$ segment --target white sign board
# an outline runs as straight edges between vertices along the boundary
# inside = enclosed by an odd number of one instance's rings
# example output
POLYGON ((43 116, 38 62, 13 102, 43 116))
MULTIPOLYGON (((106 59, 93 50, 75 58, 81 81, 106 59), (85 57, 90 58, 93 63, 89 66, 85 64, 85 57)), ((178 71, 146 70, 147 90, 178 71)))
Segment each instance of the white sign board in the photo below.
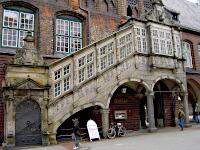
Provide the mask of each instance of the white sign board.
POLYGON ((92 120, 89 120, 87 123, 87 127, 90 139, 91 142, 92 140, 93 139, 99 139, 100 141, 100 138, 97 126, 96 122, 92 120))

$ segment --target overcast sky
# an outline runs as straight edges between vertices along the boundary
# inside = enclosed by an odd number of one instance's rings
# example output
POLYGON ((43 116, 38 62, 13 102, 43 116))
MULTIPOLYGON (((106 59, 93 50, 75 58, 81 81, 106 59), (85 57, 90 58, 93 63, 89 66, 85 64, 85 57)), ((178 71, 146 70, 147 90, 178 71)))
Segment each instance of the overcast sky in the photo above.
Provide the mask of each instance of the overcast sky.
POLYGON ((187 0, 195 3, 198 1, 196 0, 187 0))

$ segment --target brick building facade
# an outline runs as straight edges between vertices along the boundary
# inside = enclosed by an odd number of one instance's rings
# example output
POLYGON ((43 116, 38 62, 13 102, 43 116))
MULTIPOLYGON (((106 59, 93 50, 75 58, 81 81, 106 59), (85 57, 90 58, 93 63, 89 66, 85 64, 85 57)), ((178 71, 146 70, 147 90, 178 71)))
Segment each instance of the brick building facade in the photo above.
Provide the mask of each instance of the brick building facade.
MULTIPOLYGON (((30 30, 34 36, 34 45, 40 52, 47 65, 66 56, 82 48, 98 41, 110 35, 114 32, 119 30, 119 27, 124 27, 130 22, 131 18, 142 20, 143 18, 143 14, 150 12, 153 8, 153 4, 150 0, 99 0, 95 1, 91 0, 58 0, 60 1, 51 0, 47 1, 43 0, 38 0, 28 1, 25 0, 21 1, 3 1, 0 6, 0 23, 1 21, 0 29, 1 37, 0 52, 1 72, 0 81, 4 81, 4 74, 3 65, 13 58, 16 53, 16 49, 21 47, 23 37, 21 33, 30 30), (59 31, 58 27, 62 28, 59 31), (9 38, 11 35, 11 41, 9 38)), ((200 69, 198 46, 200 42, 199 39, 199 29, 187 28, 181 21, 182 39, 189 42, 191 44, 192 68, 186 68, 188 83, 189 93, 189 105, 199 100, 200 95, 198 94, 200 81, 198 69, 200 69)), ((139 130, 141 126, 145 127, 146 126, 141 124, 147 119, 140 114, 141 109, 140 103, 136 101, 128 103, 126 102, 132 99, 137 100, 138 96, 128 95, 127 96, 124 101, 121 101, 123 95, 111 93, 113 94, 110 104, 110 121, 114 121, 114 110, 120 106, 126 108, 128 117, 133 119, 129 122, 123 122, 129 130, 139 130), (130 104, 134 105, 133 109, 130 104)), ((155 121, 156 126, 173 126, 174 124, 172 108, 174 95, 167 93, 160 93, 163 99, 164 109, 153 112, 157 115, 157 119, 162 116, 163 122, 155 121), (165 114, 164 110, 169 112, 165 114)), ((173 0, 167 0, 165 10, 169 16, 168 16, 175 24, 179 23, 178 17, 179 13, 170 9, 172 7, 169 3, 173 0)), ((155 83, 155 92, 158 91, 156 88, 172 91, 170 88, 173 84, 168 80, 155 83), (169 88, 162 87, 163 82, 169 84, 169 88)), ((99 108, 95 107, 88 111, 91 112, 95 112, 90 115, 98 124, 103 125, 100 113, 99 108)), ((3 114, 4 112, 3 95, 0 96, 1 101, 0 110, 0 136, 3 135, 3 114)), ((144 103, 142 107, 147 105, 147 98, 143 98, 144 103)), ((159 102, 155 102, 157 107, 162 104, 159 102)), ((154 0, 153 3, 162 3, 163 2, 154 0)), ((137 86, 142 89, 139 91, 144 91, 138 84, 137 86)), ((82 112, 88 114, 87 110, 82 112)), ((46 88, 42 89, 45 93, 46 88)), ((182 99, 185 95, 181 94, 182 99)), ((59 122, 64 122, 63 120, 59 120, 59 122)), ((179 72, 181 76, 185 76, 179 72)), ((200 10, 199 6, 196 9, 200 10)), ((137 94, 133 92, 132 94, 137 94)))

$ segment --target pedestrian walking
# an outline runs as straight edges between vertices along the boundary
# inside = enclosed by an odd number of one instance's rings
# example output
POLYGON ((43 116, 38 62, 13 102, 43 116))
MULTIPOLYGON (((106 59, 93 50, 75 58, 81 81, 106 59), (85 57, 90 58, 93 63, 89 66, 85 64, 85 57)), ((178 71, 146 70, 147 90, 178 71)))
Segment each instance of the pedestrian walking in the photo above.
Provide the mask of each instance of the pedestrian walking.
POLYGON ((195 120, 198 125, 200 121, 199 110, 199 106, 197 102, 195 105, 195 120))
POLYGON ((179 108, 178 117, 178 124, 181 129, 181 131, 183 131, 185 119, 185 114, 183 110, 181 109, 183 108, 179 108))
POLYGON ((74 118, 76 119, 72 119, 73 123, 73 131, 72 138, 74 141, 75 147, 73 149, 75 150, 79 148, 80 146, 80 128, 78 119, 74 118))

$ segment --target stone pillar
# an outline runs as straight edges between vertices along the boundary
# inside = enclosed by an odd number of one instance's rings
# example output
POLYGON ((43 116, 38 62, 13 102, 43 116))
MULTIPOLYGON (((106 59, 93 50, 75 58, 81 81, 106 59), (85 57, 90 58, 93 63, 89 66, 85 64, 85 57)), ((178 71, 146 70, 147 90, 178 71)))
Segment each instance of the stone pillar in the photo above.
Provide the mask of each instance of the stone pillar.
POLYGON ((13 112, 14 108, 13 99, 11 98, 7 98, 6 100, 6 104, 5 119, 5 138, 4 136, 5 143, 2 144, 4 150, 5 149, 14 149, 15 143, 15 125, 14 110, 13 112))
POLYGON ((48 96, 49 98, 48 94, 48 90, 46 90, 44 91, 43 106, 43 111, 42 109, 43 114, 41 114, 42 116, 42 145, 45 146, 49 145, 48 132, 49 134, 48 127, 48 112, 47 107, 49 99, 48 96))
POLYGON ((58 133, 50 133, 48 134, 49 138, 49 141, 51 145, 56 145, 57 144, 56 135, 58 133))
POLYGON ((154 110, 154 106, 153 102, 154 92, 149 92, 151 93, 146 93, 147 99, 147 111, 148 117, 149 125, 148 129, 149 127, 149 132, 153 132, 157 130, 157 128, 155 126, 154 110))
POLYGON ((106 134, 109 128, 109 109, 101 109, 101 112, 100 110, 102 117, 102 125, 103 135, 106 139, 107 135, 106 134))
POLYGON ((186 127, 190 126, 189 121, 189 114, 188 101, 188 93, 185 92, 184 94, 183 103, 185 115, 185 125, 186 127))

